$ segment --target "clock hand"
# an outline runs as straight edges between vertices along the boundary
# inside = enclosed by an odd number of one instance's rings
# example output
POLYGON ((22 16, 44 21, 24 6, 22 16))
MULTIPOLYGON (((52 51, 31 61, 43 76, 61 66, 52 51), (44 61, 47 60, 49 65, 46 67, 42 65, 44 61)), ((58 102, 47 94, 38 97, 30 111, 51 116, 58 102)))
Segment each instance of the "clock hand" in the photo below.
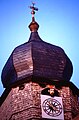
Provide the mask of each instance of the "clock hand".
POLYGON ((48 103, 50 104, 48 104, 51 110, 54 111, 59 111, 59 110, 56 104, 55 106, 55 103, 53 104, 49 102, 48 103))
POLYGON ((54 110, 55 111, 56 110, 55 106, 52 106, 54 105, 49 102, 49 106, 51 110, 52 108, 52 112, 54 110))

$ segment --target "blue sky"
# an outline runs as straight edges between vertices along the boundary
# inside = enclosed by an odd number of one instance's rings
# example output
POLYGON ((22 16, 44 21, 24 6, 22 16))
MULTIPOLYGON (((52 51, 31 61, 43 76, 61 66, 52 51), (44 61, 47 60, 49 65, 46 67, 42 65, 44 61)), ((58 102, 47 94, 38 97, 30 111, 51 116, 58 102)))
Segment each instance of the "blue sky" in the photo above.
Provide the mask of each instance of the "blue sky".
MULTIPOLYGON (((40 8, 39 9, 35 16, 36 21, 39 23, 40 27, 38 31, 41 38, 45 41, 58 46, 62 47, 65 51, 68 56, 71 60, 73 65, 73 74, 71 80, 79 89, 79 48, 79 0, 34 0, 35 3, 36 1, 36 7, 40 8)), ((31 0, 0 0, 0 96, 4 90, 1 81, 1 73, 2 69, 10 55, 15 47, 28 41, 30 35, 30 31, 28 27, 31 21, 31 16, 29 7, 27 7, 31 5, 31 0)))

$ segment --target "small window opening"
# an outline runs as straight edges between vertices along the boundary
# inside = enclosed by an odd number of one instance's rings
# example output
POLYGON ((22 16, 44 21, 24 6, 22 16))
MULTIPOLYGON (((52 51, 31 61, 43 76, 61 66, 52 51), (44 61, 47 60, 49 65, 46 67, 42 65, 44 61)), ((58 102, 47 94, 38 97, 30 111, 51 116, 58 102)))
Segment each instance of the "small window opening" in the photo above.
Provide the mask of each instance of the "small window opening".
POLYGON ((24 84, 23 84, 19 86, 19 90, 23 90, 25 88, 24 84))

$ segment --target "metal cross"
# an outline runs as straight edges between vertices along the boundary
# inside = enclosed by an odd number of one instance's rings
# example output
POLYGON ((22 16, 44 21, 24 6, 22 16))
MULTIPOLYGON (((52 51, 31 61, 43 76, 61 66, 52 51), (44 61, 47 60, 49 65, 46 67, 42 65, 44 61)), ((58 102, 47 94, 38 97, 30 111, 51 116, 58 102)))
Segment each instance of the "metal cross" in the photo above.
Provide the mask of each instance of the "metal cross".
POLYGON ((32 6, 30 6, 30 9, 32 9, 31 13, 32 15, 33 18, 36 10, 37 12, 38 10, 38 8, 34 7, 35 5, 34 1, 33 3, 32 1, 32 6))

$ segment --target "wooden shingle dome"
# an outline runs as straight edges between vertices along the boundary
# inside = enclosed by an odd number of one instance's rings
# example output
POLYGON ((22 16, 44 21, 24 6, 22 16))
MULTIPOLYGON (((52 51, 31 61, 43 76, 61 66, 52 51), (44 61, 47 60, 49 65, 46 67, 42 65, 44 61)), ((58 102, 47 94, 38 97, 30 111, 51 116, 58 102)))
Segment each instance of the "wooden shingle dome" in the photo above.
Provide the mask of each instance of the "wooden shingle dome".
MULTIPOLYGON (((34 7, 30 7, 32 8, 32 12, 33 16, 32 17, 32 21, 29 26, 30 30, 31 30, 31 34, 29 39, 28 42, 25 43, 15 48, 8 60, 6 64, 3 69, 2 74, 2 81, 3 85, 5 88, 10 87, 15 84, 23 82, 24 79, 24 82, 28 81, 29 76, 30 77, 32 78, 36 77, 37 78, 42 78, 42 82, 47 82, 47 81, 51 82, 56 81, 69 81, 72 75, 73 69, 72 64, 70 60, 65 53, 63 49, 59 47, 48 43, 43 41, 39 36, 37 31, 38 31, 39 26, 37 22, 35 21, 34 16, 34 7)), ((32 80, 31 78, 30 80, 32 80)), ((34 80, 36 79, 32 79, 34 80)), ((40 79, 39 80, 40 82, 40 79)))
POLYGON ((8 86, 13 84, 17 82, 27 78, 28 77, 34 76, 42 78, 49 79, 52 81, 58 80, 61 81, 61 80, 65 81, 69 81, 71 77, 72 73, 73 70, 71 61, 70 60, 65 53, 63 49, 59 47, 45 42, 39 37, 38 32, 31 32, 31 34, 28 42, 25 43, 15 48, 8 60, 6 64, 3 69, 2 74, 2 82, 4 87, 8 87, 8 86))

